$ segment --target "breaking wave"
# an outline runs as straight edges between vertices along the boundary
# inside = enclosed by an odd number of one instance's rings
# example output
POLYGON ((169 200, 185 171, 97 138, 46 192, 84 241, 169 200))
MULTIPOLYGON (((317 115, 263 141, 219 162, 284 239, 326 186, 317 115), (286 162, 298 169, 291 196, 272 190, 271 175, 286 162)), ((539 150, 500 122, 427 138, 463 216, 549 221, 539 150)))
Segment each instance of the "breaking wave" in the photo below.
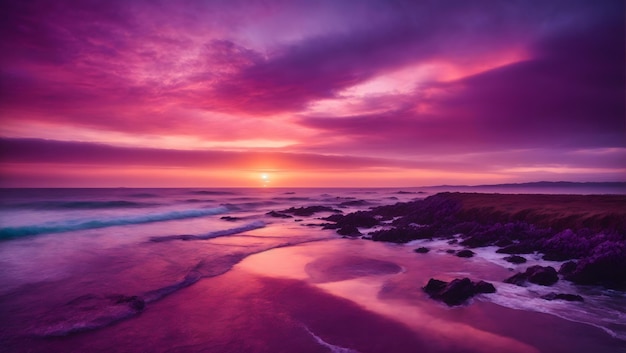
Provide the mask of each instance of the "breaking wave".
POLYGON ((0 240, 34 235, 66 232, 80 230, 102 228, 114 226, 138 224, 157 222, 200 217, 224 213, 230 210, 226 207, 215 207, 217 208, 197 209, 178 211, 172 211, 168 212, 115 218, 101 219, 89 219, 69 220, 61 222, 53 222, 34 225, 15 227, 0 228, 0 240))
POLYGON ((157 206, 157 204, 151 203, 134 202, 121 200, 117 200, 115 201, 43 201, 10 205, 5 205, 4 208, 9 208, 13 209, 17 208, 26 209, 53 210, 77 210, 100 209, 129 208, 140 208, 157 206))
POLYGON ((232 235, 256 229, 265 227, 266 223, 262 221, 256 221, 251 223, 244 225, 240 227, 233 228, 217 231, 212 232, 202 235, 180 235, 162 236, 152 237, 149 239, 153 242, 162 242, 176 240, 204 240, 222 236, 232 235))

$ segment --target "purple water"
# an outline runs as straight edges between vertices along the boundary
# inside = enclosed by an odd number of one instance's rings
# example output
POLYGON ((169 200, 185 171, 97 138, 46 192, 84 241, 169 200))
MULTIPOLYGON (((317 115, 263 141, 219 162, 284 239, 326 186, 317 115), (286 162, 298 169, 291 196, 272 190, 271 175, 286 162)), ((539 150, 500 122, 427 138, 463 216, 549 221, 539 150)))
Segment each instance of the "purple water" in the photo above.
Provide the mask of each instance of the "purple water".
POLYGON ((523 265, 509 264, 490 248, 477 249, 477 257, 463 260, 444 251, 456 247, 441 241, 429 242, 430 254, 415 254, 413 250, 425 240, 402 245, 343 239, 333 231, 314 226, 331 212, 321 212, 308 217, 276 218, 266 215, 268 211, 320 204, 347 212, 429 196, 415 189, 30 189, 0 190, 0 346, 6 352, 104 352, 117 351, 140 352, 373 352, 404 351, 447 352, 455 351, 484 352, 498 351, 517 352, 555 351, 572 352, 615 352, 626 344, 626 294, 595 287, 578 287, 561 280, 552 288, 538 286, 518 287, 500 282, 512 272, 536 264, 549 264, 534 255, 523 265), (426 297, 420 288, 432 277, 451 279, 462 276, 494 282, 498 293, 475 297, 469 305, 451 309, 426 297), (553 290, 584 295, 585 303, 537 300, 537 296, 553 290))

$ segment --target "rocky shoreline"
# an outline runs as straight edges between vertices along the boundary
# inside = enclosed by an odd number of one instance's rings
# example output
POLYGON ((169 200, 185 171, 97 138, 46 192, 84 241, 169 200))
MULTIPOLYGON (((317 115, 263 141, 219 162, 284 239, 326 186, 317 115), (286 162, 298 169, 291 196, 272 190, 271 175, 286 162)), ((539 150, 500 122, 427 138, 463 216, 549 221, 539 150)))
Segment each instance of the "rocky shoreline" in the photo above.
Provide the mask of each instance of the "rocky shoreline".
MULTIPOLYGON (((524 254, 541 253, 544 260, 565 262, 558 271, 550 266, 531 269, 507 279, 511 283, 522 285, 527 281, 548 285, 558 281, 559 277, 579 285, 599 285, 612 289, 626 291, 626 206, 626 195, 526 195, 462 193, 440 193, 424 199, 378 207, 346 214, 337 213, 321 219, 327 221, 322 226, 327 229, 335 229, 340 235, 378 241, 400 243, 421 239, 445 239, 468 248, 458 252, 457 257, 472 257, 471 249, 495 245, 506 261, 519 264, 525 262, 524 254), (550 279, 534 280, 543 277, 550 279)), ((424 254, 428 250, 424 248, 415 251, 424 254)))

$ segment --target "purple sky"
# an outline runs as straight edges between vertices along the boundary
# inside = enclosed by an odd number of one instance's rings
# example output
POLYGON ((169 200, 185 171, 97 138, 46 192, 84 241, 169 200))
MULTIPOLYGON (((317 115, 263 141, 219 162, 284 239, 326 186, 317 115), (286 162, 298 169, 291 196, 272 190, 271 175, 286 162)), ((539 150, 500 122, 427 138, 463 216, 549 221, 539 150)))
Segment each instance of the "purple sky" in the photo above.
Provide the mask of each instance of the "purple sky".
POLYGON ((244 1, 240 0, 206 1, 15 1, 0 1, 0 152, 0 186, 392 186, 505 183, 543 180, 610 181, 626 180, 625 10, 623 1, 244 1))

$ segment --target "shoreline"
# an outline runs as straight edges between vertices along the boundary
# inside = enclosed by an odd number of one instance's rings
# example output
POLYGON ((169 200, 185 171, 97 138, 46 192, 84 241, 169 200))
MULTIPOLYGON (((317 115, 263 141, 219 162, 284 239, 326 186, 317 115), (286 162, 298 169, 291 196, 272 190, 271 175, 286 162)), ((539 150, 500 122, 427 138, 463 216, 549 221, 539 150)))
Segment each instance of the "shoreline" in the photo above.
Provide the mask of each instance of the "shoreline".
MULTIPOLYGON (((186 289, 166 297, 136 317, 95 331, 51 339, 33 339, 27 343, 32 352, 131 351, 139 347, 146 351, 165 352, 315 352, 400 352, 452 352, 487 353, 495 350, 522 353, 553 352, 616 352, 624 344, 600 329, 587 324, 573 322, 549 314, 509 308, 477 298, 468 305, 451 309, 424 296, 415 280, 428 274, 419 270, 428 268, 429 261, 417 257, 418 267, 407 266, 401 273, 367 273, 359 277, 321 282, 309 276, 305 266, 320 259, 325 263, 330 253, 335 258, 348 246, 349 240, 333 239, 310 246, 304 245, 269 250, 246 258, 227 273, 201 281, 186 289), (170 348, 165 348, 161 339, 152 342, 151 337, 171 337, 170 348), (289 258, 295 260, 287 266, 281 261, 272 263, 265 261, 272 258, 276 260, 289 258), (407 285, 416 290, 405 291, 407 285)), ((365 247, 349 253, 348 257, 359 255, 364 258, 381 259, 393 253, 398 254, 393 262, 404 267, 414 254, 399 246, 383 247, 375 243, 366 243, 365 247)), ((442 258, 444 267, 458 267, 457 258, 442 258)), ((19 342, 7 347, 7 352, 19 352, 25 342, 19 342)), ((339 260, 333 270, 335 274, 350 269, 339 260)), ((376 263, 371 263, 369 270, 381 270, 376 263)))
MULTIPOLYGON (((485 353, 495 351, 527 353, 542 352, 616 352, 624 343, 626 327, 620 320, 626 296, 594 286, 577 286, 559 276, 558 283, 546 287, 525 280, 520 287, 504 280, 532 266, 557 266, 566 261, 547 261, 540 253, 522 254, 528 261, 520 265, 502 260, 507 254, 495 252, 505 246, 469 247, 463 242, 473 237, 508 236, 506 222, 488 232, 493 225, 475 223, 472 234, 437 235, 460 225, 453 219, 464 210, 445 193, 418 200, 421 194, 373 194, 363 193, 276 195, 218 194, 202 206, 216 207, 223 203, 236 204, 227 214, 157 223, 28 238, 21 241, 0 243, 5 248, 31 255, 15 258, 14 268, 30 276, 32 284, 6 294, 0 307, 8 316, 1 339, 7 351, 66 352, 148 351, 173 353, 194 352, 369 352, 404 351, 485 353), (433 299, 422 289, 432 278, 449 282, 465 277, 476 283, 485 281, 495 285, 496 293, 481 292, 453 307, 433 299), (428 230, 434 235, 407 242, 359 240, 364 235, 339 237, 334 229, 320 230, 320 217, 326 218, 326 228, 333 224, 328 218, 355 223, 377 221, 369 227, 355 227, 360 232, 382 232, 393 228, 419 235, 428 230), (67 335, 48 337, 33 335, 40 328, 56 323, 73 325, 109 315, 114 308, 118 315, 132 309, 133 315, 94 330, 67 330, 67 335), (542 299, 549 292, 581 294, 584 303, 542 299), (422 226, 410 225, 421 217, 431 217, 433 224, 422 226), (168 295, 151 301, 153 290, 168 289, 168 295), (257 229, 241 228, 254 221, 268 225, 257 229), (203 234, 226 234, 230 235, 207 239, 203 234), (33 243, 38 245, 38 253, 25 246, 33 243), (154 237, 172 239, 166 242, 153 242, 154 237), (217 267, 229 269, 220 275, 215 272, 217 267), (471 249, 469 258, 458 255, 471 249), (417 247, 428 248, 425 252, 415 252, 417 247), (48 264, 44 273, 38 263, 48 264)), ((184 209, 190 191, 158 196, 184 209)), ((489 196, 506 202, 508 195, 489 196)), ((86 214, 95 216, 101 212, 95 209, 86 214)), ((136 212, 151 213, 152 207, 136 212)), ((125 208, 114 212, 125 214, 125 208)))
MULTIPOLYGON (((545 261, 571 261, 567 266, 559 269, 564 278, 578 284, 596 284, 615 289, 626 291, 626 206, 626 195, 561 195, 527 194, 441 193, 423 199, 386 206, 373 207, 366 211, 359 211, 343 215, 334 215, 324 218, 328 223, 323 224, 323 228, 334 229, 341 235, 385 242, 404 243, 421 239, 448 239, 451 244, 458 243, 468 249, 496 246, 500 248, 495 252, 517 257, 513 261, 527 261, 521 256, 541 252, 545 261)), ((474 254, 469 251, 467 256, 474 254)))

